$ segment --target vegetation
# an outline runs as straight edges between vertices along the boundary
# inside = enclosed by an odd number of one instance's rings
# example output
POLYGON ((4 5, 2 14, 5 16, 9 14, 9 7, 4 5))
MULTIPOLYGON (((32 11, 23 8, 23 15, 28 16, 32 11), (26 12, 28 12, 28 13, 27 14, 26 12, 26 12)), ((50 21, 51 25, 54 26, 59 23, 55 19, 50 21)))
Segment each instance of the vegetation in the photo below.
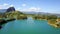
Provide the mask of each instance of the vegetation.
MULTIPOLYGON (((41 19, 47 20, 49 24, 53 24, 57 26, 57 24, 56 23, 60 22, 60 17, 57 16, 56 15, 42 15, 41 13, 39 16, 38 14, 25 14, 19 11, 11 11, 11 12, 7 12, 3 14, 0 14, 0 19, 4 19, 8 21, 11 21, 11 20, 16 19, 16 20, 20 20, 20 19, 27 19, 27 16, 32 16, 33 17, 33 19, 39 19, 40 20, 41 19)), ((60 24, 58 24, 60 26, 60 24)), ((1 20, 0 20, 1 21, 1 20)), ((1 23, 1 22, 0 22, 1 23)))
POLYGON ((15 11, 11 12, 5 13, 6 18, 11 18, 12 19, 13 18, 18 19, 22 19, 26 18, 27 20, 27 16, 24 14, 18 11, 15 11))
POLYGON ((59 17, 55 15, 37 15, 36 17, 36 15, 32 18, 37 19, 43 19, 48 21, 48 25, 49 24, 55 27, 60 27, 60 17, 59 17))
POLYGON ((1 25, 6 23, 10 21, 12 21, 16 19, 18 20, 23 19, 27 19, 27 16, 21 12, 17 11, 10 11, 12 12, 8 12, 1 14, 0 15, 0 28, 1 26, 1 25))
POLYGON ((47 15, 47 20, 55 19, 56 21, 57 17, 56 15, 49 15, 48 17, 47 15))

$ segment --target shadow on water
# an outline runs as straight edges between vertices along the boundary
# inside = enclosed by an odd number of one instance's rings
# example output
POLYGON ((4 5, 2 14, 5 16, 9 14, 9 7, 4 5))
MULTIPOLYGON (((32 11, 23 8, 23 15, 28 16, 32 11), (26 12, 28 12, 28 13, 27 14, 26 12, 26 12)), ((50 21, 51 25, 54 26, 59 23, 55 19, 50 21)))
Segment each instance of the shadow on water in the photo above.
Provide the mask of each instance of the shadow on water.
POLYGON ((0 30, 2 28, 1 24, 0 26, 0 30))
POLYGON ((0 29, 3 28, 3 25, 8 23, 9 22, 16 20, 14 19, 10 19, 6 20, 2 19, 1 21, 0 19, 0 29))

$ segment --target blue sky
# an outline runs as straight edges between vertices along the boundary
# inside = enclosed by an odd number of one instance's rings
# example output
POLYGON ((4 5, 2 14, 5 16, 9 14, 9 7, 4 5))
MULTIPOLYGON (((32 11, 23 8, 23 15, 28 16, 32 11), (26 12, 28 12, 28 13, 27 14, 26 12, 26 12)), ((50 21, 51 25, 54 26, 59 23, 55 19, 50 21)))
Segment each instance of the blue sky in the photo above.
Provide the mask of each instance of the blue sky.
POLYGON ((24 11, 27 12, 31 11, 40 12, 45 12, 56 13, 60 13, 60 0, 0 0, 0 9, 7 9, 9 7, 14 6, 16 10, 24 11))

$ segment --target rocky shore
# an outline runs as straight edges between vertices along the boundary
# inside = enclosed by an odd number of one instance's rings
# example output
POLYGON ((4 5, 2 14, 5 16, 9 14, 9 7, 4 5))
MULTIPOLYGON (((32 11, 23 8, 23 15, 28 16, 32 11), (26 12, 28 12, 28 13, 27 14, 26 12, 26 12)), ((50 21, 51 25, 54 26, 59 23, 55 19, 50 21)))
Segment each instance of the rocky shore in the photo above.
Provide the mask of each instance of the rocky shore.
POLYGON ((0 19, 0 29, 2 28, 1 24, 2 25, 10 21, 16 20, 14 19, 7 19, 9 20, 0 19))
POLYGON ((0 30, 2 28, 1 24, 0 26, 0 30))

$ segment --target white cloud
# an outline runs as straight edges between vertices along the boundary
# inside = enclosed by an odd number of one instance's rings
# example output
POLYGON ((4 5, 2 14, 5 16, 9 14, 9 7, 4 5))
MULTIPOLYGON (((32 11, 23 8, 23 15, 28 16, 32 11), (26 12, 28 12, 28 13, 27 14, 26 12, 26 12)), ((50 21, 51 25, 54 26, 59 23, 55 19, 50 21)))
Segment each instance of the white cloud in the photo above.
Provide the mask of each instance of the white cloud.
POLYGON ((22 4, 23 7, 27 6, 25 5, 27 4, 22 4))
POLYGON ((1 5, 0 4, 0 9, 2 9, 1 5))
POLYGON ((13 7, 14 5, 11 4, 9 7, 13 7))
POLYGON ((40 11, 41 8, 37 8, 39 7, 35 8, 37 7, 32 7, 28 9, 31 11, 40 11))
POLYGON ((18 10, 20 10, 20 8, 15 9, 18 10))
POLYGON ((1 7, 10 5, 6 3, 5 3, 1 5, 0 4, 1 7))
POLYGON ((1 6, 8 6, 10 4, 5 3, 1 6))
POLYGON ((12 4, 5 3, 0 5, 0 9, 6 9, 15 5, 12 4))
POLYGON ((31 8, 20 10, 22 11, 26 11, 27 12, 29 11, 32 12, 30 11, 39 12, 41 11, 41 8, 37 7, 29 7, 31 8))
POLYGON ((1 5, 0 8, 1 9, 2 9, 1 5))

